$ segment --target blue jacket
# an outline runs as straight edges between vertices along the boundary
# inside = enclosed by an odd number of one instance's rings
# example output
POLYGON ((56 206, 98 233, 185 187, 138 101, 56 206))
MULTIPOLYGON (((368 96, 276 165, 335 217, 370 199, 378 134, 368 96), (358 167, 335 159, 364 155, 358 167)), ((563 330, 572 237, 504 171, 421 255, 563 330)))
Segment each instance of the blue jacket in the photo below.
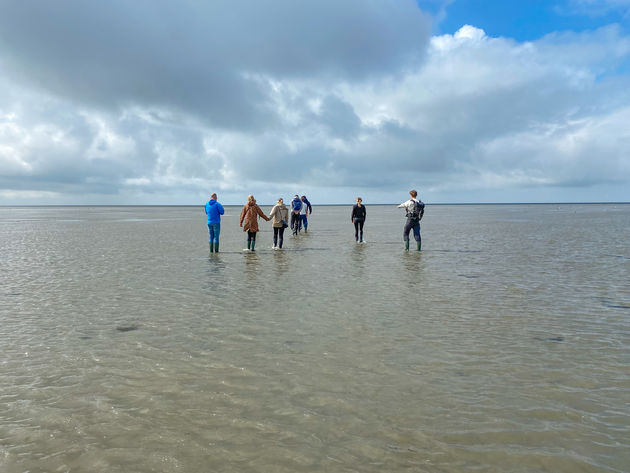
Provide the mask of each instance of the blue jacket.
POLYGON ((207 224, 216 224, 220 223, 220 215, 224 215, 224 209, 222 205, 214 199, 210 199, 205 205, 205 211, 207 215, 207 224))
POLYGON ((302 207, 302 201, 298 198, 294 198, 291 204, 292 211, 299 211, 302 207))

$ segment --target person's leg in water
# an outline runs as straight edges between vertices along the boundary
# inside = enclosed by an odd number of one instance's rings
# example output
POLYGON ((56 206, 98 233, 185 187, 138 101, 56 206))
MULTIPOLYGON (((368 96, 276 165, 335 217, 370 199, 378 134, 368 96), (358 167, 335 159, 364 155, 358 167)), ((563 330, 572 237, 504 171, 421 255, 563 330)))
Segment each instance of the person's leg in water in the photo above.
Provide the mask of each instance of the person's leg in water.
POLYGON ((283 245, 283 234, 285 229, 284 227, 280 227, 279 229, 278 227, 279 233, 279 237, 278 248, 280 248, 281 249, 283 245))
POLYGON ((359 240, 359 223, 358 219, 355 218, 353 222, 354 222, 355 232, 355 241, 358 242, 359 240))
POLYGON ((251 232, 251 251, 255 251, 256 236, 256 232, 251 232))
POLYGON ((273 246, 274 250, 276 247, 277 249, 278 235, 280 228, 278 227, 273 227, 274 236, 273 237, 273 246))
POLYGON ((208 225, 208 244, 210 247, 210 253, 214 253, 214 225, 210 223, 208 225))
POLYGON ((417 251, 421 251, 421 242, 420 225, 419 221, 416 221, 415 225, 413 227, 414 237, 416 241, 417 245, 417 251))
POLYGON ((250 250, 252 246, 252 236, 255 234, 252 232, 248 231, 247 234, 247 250, 250 250))
MULTIPOLYGON (((219 243, 220 227, 220 223, 217 223, 212 225, 213 229, 212 231, 211 242, 213 242, 214 243, 213 248, 214 252, 217 253, 219 252, 219 243)), ((211 251, 212 253, 212 248, 211 251)))
POLYGON ((359 223, 359 228, 360 234, 359 241, 362 242, 363 242, 363 232, 364 220, 360 220, 359 223))
POLYGON ((293 232, 294 235, 298 235, 297 234, 299 230, 298 225, 300 220, 300 216, 299 215, 292 212, 291 215, 291 228, 293 232))
POLYGON ((301 216, 304 229, 305 233, 307 233, 307 229, 308 225, 307 215, 306 214, 301 216))
POLYGON ((409 249, 409 234, 412 228, 414 223, 412 219, 408 218, 403 230, 403 240, 405 244, 405 250, 408 251, 409 249))

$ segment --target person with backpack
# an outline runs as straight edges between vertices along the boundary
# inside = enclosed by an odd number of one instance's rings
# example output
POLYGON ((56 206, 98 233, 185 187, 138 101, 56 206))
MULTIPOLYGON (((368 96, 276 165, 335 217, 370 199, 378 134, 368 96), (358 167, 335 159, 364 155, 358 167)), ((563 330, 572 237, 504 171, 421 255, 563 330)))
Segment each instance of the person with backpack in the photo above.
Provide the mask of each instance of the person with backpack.
POLYGON ((302 195, 300 200, 301 200, 303 204, 300 212, 301 224, 303 225, 305 233, 307 232, 308 222, 307 218, 308 214, 312 214, 312 208, 311 204, 308 200, 305 195, 302 195))
POLYGON ((366 217, 366 209, 362 202, 362 198, 357 196, 356 203, 353 207, 351 215, 351 220, 354 225, 355 229, 355 238, 356 242, 363 243, 363 228, 366 217))
POLYGON ((403 232, 403 239, 405 243, 405 250, 409 251, 409 234, 412 229, 417 243, 417 250, 421 252, 421 245, 420 222, 424 213, 425 204, 417 198, 417 191, 412 189, 409 193, 411 198, 407 201, 399 205, 398 208, 405 208, 407 220, 403 232))
POLYGON ((291 203, 291 219, 290 226, 293 231, 294 236, 299 232, 301 225, 301 219, 300 212, 302 208, 303 204, 299 196, 296 194, 293 199, 291 203))
POLYGON ((213 193, 210 200, 205 205, 205 212, 207 216, 207 224, 209 232, 209 245, 210 253, 219 253, 219 247, 220 221, 220 216, 224 214, 224 208, 217 200, 217 194, 213 193))

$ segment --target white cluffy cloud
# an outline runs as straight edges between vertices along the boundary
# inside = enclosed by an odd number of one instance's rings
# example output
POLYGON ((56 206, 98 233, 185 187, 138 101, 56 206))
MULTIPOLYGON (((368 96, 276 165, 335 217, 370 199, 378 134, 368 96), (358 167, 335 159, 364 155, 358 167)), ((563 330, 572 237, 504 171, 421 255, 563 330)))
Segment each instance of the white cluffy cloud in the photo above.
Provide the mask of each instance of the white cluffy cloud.
POLYGON ((430 23, 411 1, 304 2, 300 8, 288 0, 264 4, 251 1, 173 4, 162 0, 150 4, 116 1, 88 8, 73 2, 45 7, 41 15, 31 15, 23 2, 9 1, 0 22, 0 203, 76 203, 199 203, 213 190, 221 191, 224 201, 237 203, 252 192, 263 202, 300 191, 307 192, 320 202, 343 202, 358 190, 370 200, 397 200, 389 195, 411 186, 419 188, 426 201, 601 200, 628 200, 630 136, 627 125, 630 114, 629 77, 622 70, 630 55, 630 39, 616 26, 580 33, 555 33, 529 43, 487 36, 483 30, 467 24, 454 34, 430 37, 430 23))

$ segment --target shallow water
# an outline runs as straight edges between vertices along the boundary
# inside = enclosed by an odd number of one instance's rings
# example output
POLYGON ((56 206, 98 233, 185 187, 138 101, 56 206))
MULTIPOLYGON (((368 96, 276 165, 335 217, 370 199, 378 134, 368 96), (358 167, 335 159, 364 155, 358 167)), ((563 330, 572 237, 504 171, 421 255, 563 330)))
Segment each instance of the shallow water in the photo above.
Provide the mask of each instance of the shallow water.
POLYGON ((349 207, 314 207, 308 234, 285 237, 285 251, 271 251, 271 227, 262 221, 256 253, 243 253, 244 237, 238 223, 239 208, 228 207, 221 227, 221 253, 208 257, 206 219, 201 207, 76 207, 0 208, 0 471, 215 472, 380 472, 384 471, 453 472, 630 472, 630 205, 564 205, 428 206, 423 223, 423 253, 401 251, 402 212, 391 206, 367 206, 366 245, 354 244, 349 207))

